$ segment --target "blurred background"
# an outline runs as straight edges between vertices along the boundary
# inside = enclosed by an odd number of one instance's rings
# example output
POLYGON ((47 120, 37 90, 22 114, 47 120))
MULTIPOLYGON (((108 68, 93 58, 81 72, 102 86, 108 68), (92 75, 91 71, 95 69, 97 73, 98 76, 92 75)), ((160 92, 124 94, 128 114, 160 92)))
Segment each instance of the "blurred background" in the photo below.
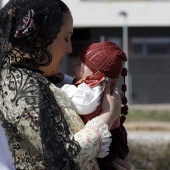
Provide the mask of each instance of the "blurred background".
MULTIPOLYGON (((72 68, 73 63, 77 60, 77 55, 84 46, 94 42, 110 41, 115 42, 118 46, 122 48, 127 55, 128 59, 126 66, 128 69, 128 75, 126 79, 126 82, 128 90, 127 94, 129 105, 129 113, 125 125, 128 132, 129 145, 131 149, 131 158, 134 170, 170 170, 170 0, 62 0, 67 4, 71 11, 74 19, 74 32, 72 39, 73 53, 66 57, 61 70, 71 76, 73 75, 72 68)), ((2 7, 8 0, 0 0, 0 6, 2 7)))
POLYGON ((170 82, 170 13, 170 0, 76 0, 72 1, 68 0, 63 1, 70 7, 74 20, 74 33, 72 38, 73 52, 70 56, 66 58, 68 64, 62 69, 70 74, 72 70, 70 66, 75 59, 79 51, 86 45, 93 42, 106 41, 112 41, 125 50, 128 57, 128 65, 129 75, 128 79, 129 102, 133 104, 166 104, 170 103, 170 90, 169 86, 170 82))

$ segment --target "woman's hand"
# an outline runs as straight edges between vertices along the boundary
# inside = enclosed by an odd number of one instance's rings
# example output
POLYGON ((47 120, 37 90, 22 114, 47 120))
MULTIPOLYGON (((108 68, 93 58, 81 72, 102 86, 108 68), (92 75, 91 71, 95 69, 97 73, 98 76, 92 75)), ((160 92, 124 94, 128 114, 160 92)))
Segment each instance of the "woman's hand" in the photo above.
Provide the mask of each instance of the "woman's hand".
POLYGON ((111 161, 111 165, 117 170, 131 170, 132 166, 130 161, 129 154, 128 154, 126 159, 125 160, 123 159, 117 158, 111 161))
POLYGON ((112 92, 110 95, 110 83, 109 81, 106 85, 106 91, 105 89, 102 105, 102 111, 100 115, 100 116, 103 120, 109 127, 109 129, 112 127, 113 123, 117 118, 120 114, 121 108, 121 102, 118 86, 118 80, 117 80, 114 85, 114 87, 112 92))

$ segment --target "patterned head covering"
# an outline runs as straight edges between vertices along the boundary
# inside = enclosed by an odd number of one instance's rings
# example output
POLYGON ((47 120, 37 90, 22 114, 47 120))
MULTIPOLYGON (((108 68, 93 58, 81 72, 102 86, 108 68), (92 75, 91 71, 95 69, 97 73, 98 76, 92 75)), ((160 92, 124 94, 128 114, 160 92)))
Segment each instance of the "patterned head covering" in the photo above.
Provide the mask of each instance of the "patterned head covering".
POLYGON ((0 61, 0 66, 7 55, 10 56, 10 61, 11 59, 13 64, 22 67, 28 67, 36 71, 40 71, 38 66, 45 66, 50 64, 52 56, 47 50, 47 46, 51 44, 56 37, 60 30, 63 23, 63 14, 70 10, 62 1, 58 0, 11 0, 0 10, 0 34, 1 32, 0 39, 1 48, 0 61))

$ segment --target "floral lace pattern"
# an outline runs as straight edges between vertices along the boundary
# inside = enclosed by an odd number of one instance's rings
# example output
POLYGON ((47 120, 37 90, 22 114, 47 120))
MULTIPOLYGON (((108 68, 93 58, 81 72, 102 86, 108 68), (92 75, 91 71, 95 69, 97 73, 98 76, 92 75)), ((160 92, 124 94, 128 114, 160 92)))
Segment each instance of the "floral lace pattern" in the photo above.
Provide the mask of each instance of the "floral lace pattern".
POLYGON ((49 82, 44 78, 38 74, 32 72, 28 70, 11 67, 9 67, 9 61, 7 57, 5 61, 4 67, 1 73, 1 77, 0 88, 1 88, 0 97, 1 105, 2 109, 0 115, 3 127, 6 129, 6 134, 8 138, 10 146, 13 156, 15 165, 17 170, 22 170, 45 169, 49 170, 56 169, 62 169, 66 168, 73 169, 77 169, 74 164, 73 160, 79 152, 79 144, 72 139, 70 134, 69 129, 65 120, 61 113, 59 106, 57 104, 53 94, 49 88, 49 82))
POLYGON ((98 170, 99 168, 96 159, 95 159, 99 151, 100 145, 100 138, 96 132, 92 129, 88 128, 84 128, 84 124, 80 117, 78 115, 73 109, 69 99, 65 93, 60 90, 62 89, 57 88, 52 84, 51 83, 50 88, 53 92, 57 102, 60 107, 69 127, 73 135, 73 137, 79 144, 81 148, 80 152, 74 160, 79 165, 81 170, 98 170))
POLYGON ((101 123, 98 124, 92 123, 94 127, 88 125, 84 128, 84 124, 78 114, 74 111, 68 98, 62 91, 53 84, 52 84, 45 78, 38 74, 26 69, 17 68, 8 66, 9 59, 7 57, 1 75, 0 87, 1 89, 0 94, 1 108, 0 117, 3 126, 6 130, 6 134, 8 138, 15 165, 17 170, 25 170, 42 169, 53 170, 69 168, 70 169, 79 169, 79 164, 81 170, 91 170, 93 169, 98 170, 99 168, 95 158, 99 153, 102 147, 101 147, 110 137, 105 134, 109 133, 108 129, 101 123), (99 129, 96 132, 95 128, 99 129))
POLYGON ((60 89, 56 89, 56 87, 52 84, 51 83, 50 88, 53 92, 57 102, 61 109, 67 122, 70 129, 74 136, 74 139, 79 143, 81 148, 80 152, 75 159, 76 162, 80 165, 80 169, 83 170, 96 170, 100 169, 95 159, 97 155, 100 157, 104 157, 104 156, 108 155, 108 151, 111 141, 110 135, 111 137, 111 135, 109 131, 108 132, 108 127, 101 119, 97 117, 90 121, 84 126, 84 124, 80 117, 78 115, 73 109, 70 101, 66 94, 60 89))

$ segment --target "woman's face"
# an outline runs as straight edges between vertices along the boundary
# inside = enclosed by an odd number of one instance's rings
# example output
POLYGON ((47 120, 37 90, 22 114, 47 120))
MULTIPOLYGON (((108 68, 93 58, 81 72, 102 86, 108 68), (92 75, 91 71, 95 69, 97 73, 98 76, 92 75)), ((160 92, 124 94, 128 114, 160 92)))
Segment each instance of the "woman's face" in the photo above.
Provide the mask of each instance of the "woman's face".
POLYGON ((40 67, 40 70, 44 71, 43 77, 44 76, 54 76, 57 74, 62 63, 62 61, 65 55, 71 53, 72 51, 71 37, 73 33, 73 21, 72 16, 70 12, 68 12, 63 15, 63 24, 61 28, 61 30, 57 36, 57 38, 55 39, 51 45, 49 45, 47 49, 48 51, 52 56, 52 62, 47 66, 40 67))
POLYGON ((88 76, 94 75, 93 74, 93 73, 79 58, 76 63, 75 62, 73 67, 75 68, 73 69, 75 80, 77 81, 88 76))

